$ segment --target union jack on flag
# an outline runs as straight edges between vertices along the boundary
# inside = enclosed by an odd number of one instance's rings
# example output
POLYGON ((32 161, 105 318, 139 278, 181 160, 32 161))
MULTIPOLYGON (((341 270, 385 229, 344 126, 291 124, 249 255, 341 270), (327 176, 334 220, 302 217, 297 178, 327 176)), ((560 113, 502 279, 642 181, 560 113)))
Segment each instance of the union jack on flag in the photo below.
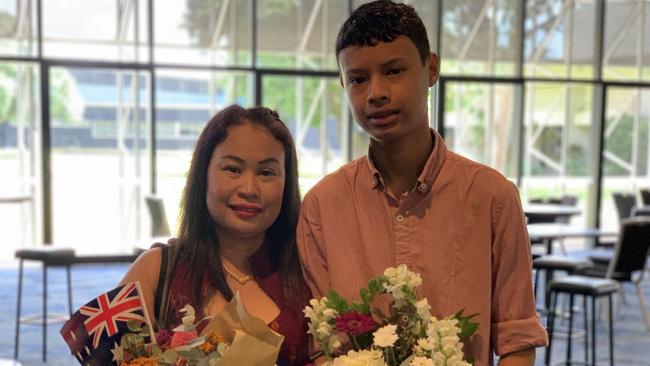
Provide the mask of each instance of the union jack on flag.
POLYGON ((141 293, 139 282, 131 282, 100 295, 83 306, 66 322, 61 330, 62 335, 72 352, 79 362, 84 365, 107 365, 113 363, 111 351, 124 335, 130 332, 126 323, 130 320, 139 321, 150 326, 151 325, 141 293))

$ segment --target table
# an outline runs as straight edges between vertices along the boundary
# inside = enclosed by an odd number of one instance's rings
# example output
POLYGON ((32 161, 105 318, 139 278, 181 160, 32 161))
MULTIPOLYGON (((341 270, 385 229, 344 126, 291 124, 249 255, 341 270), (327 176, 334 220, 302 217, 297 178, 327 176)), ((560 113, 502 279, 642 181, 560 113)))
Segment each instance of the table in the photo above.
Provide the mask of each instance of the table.
POLYGON ((528 204, 523 207, 524 212, 527 217, 535 217, 535 219, 546 222, 551 222, 556 221, 557 218, 569 218, 572 216, 581 214, 581 211, 578 207, 569 205, 547 204, 528 204))
POLYGON ((603 236, 614 236, 618 234, 612 230, 604 230, 596 228, 584 227, 561 223, 537 223, 527 225, 529 237, 543 240, 546 245, 546 250, 547 254, 552 254, 552 242, 554 239, 577 238, 597 238, 603 236))

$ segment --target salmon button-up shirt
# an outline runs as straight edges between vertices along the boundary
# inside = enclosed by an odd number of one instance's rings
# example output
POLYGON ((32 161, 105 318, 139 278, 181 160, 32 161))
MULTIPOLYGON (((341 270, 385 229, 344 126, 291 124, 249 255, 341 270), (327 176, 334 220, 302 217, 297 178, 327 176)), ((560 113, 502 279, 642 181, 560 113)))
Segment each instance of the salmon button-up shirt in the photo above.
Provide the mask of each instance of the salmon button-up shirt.
POLYGON ((433 131, 434 148, 414 188, 399 197, 394 197, 384 185, 382 177, 368 156, 357 159, 324 178, 308 192, 304 199, 298 229, 297 239, 306 280, 315 296, 322 296, 333 289, 349 300, 359 300, 359 289, 366 286, 368 280, 382 273, 387 267, 404 264, 421 275, 424 284, 418 288, 419 295, 427 298, 435 316, 448 316, 464 308, 466 314, 478 313, 479 329, 465 345, 465 353, 473 358, 476 366, 492 365, 494 352, 499 355, 548 344, 547 335, 536 312, 531 281, 531 256, 525 221, 516 187, 495 170, 448 151, 440 135, 433 131))

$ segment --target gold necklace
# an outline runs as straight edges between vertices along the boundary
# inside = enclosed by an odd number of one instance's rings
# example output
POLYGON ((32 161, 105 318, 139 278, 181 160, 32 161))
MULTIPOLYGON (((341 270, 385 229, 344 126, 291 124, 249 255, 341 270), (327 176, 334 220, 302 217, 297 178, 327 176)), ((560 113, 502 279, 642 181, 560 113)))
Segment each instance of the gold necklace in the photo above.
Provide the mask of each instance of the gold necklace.
POLYGON ((228 267, 224 264, 226 263, 222 263, 222 267, 226 273, 228 275, 242 285, 243 285, 250 281, 254 279, 255 278, 251 275, 240 275, 235 273, 228 269, 228 267))

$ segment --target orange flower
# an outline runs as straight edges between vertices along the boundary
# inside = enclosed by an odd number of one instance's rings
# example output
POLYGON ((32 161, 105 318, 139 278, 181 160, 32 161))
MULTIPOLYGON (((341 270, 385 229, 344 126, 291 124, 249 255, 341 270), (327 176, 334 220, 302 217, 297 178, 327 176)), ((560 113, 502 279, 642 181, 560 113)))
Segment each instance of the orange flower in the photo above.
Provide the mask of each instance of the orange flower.
POLYGON ((215 332, 213 331, 209 331, 205 336, 206 339, 204 343, 202 343, 199 347, 200 350, 207 354, 213 352, 220 343, 224 342, 224 339, 215 332))

